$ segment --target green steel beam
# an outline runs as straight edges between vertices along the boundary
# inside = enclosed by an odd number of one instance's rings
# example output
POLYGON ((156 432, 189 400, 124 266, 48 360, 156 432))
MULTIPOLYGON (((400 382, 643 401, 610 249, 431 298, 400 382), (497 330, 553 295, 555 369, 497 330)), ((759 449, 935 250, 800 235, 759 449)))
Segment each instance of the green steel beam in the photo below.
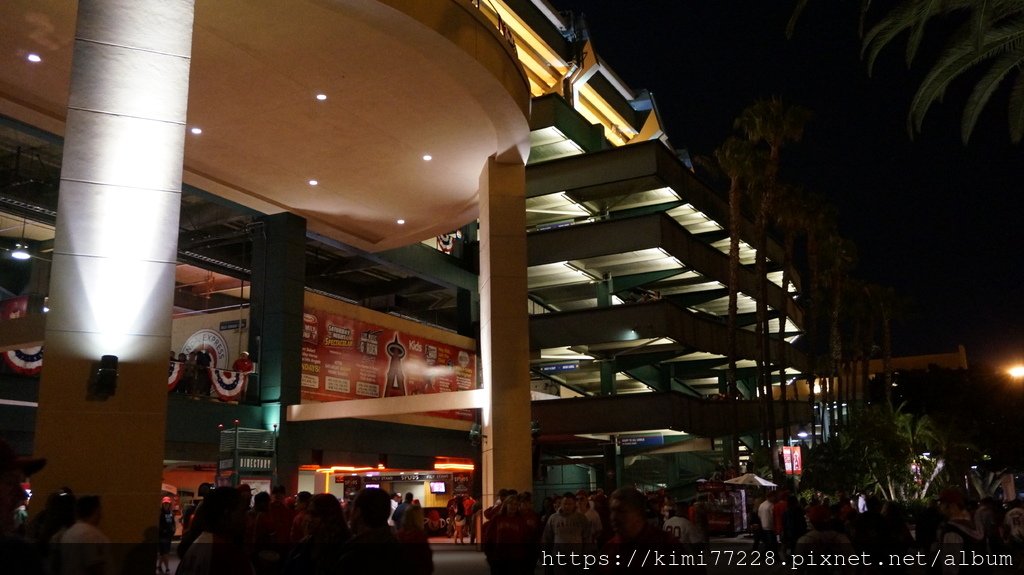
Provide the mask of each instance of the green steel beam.
POLYGON ((616 395, 615 382, 615 376, 617 372, 615 365, 615 361, 604 361, 599 363, 600 373, 601 395, 616 395))
POLYGON ((656 213, 666 212, 680 206, 686 205, 688 202, 680 200, 677 201, 667 202, 612 212, 611 217, 614 219, 645 215, 656 213))
POLYGON ((706 303, 724 297, 728 295, 728 289, 714 289, 682 294, 674 294, 665 297, 684 307, 690 307, 706 303))
POLYGON ((612 283, 611 290, 615 293, 619 293, 633 288, 640 287, 664 280, 686 272, 686 269, 672 269, 621 276, 617 276, 611 279, 612 283))
POLYGON ((569 389, 583 396, 589 396, 590 394, 578 386, 572 385, 563 380, 535 369, 531 369, 531 373, 555 383, 562 387, 569 389))

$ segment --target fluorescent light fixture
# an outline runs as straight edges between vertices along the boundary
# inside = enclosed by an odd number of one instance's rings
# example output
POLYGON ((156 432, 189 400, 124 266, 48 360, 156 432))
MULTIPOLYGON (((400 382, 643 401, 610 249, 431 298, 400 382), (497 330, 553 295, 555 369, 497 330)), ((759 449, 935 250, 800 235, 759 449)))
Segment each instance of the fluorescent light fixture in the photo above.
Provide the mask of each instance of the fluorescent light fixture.
POLYGON ((42 59, 38 54, 34 53, 31 53, 27 55, 26 59, 30 62, 34 63, 38 63, 42 61, 42 59))
POLYGON ((25 243, 25 238, 27 226, 27 219, 23 219, 23 226, 20 241, 15 244, 15 249, 10 254, 13 259, 20 260, 26 260, 31 257, 27 249, 27 245, 25 243))
POLYGON ((16 246, 15 250, 10 254, 13 259, 20 260, 26 260, 31 257, 25 246, 19 243, 16 246))

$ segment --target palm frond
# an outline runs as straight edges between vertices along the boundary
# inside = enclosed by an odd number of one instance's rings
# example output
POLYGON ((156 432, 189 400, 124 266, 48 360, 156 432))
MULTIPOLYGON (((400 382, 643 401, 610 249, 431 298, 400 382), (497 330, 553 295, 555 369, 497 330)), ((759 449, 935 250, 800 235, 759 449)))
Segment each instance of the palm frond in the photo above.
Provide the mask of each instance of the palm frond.
POLYGON ((873 71, 873 66, 881 50, 900 34, 914 25, 913 14, 913 2, 905 2, 895 8, 867 31, 863 38, 861 56, 865 59, 869 76, 873 71))
POLYGON ((867 15, 870 9, 871 4, 871 0, 862 0, 861 5, 860 14, 858 20, 858 34, 862 39, 864 36, 864 31, 867 15))
POLYGON ((978 4, 976 8, 972 13, 971 23, 974 31, 975 43, 976 49, 981 50, 982 42, 984 35, 991 17, 992 6, 990 0, 977 0, 978 4))
POLYGON ((941 12, 944 4, 941 0, 923 0, 919 2, 909 3, 917 8, 914 12, 913 19, 913 24, 911 28, 910 35, 907 41, 905 59, 906 65, 909 67, 912 63, 923 38, 926 27, 931 18, 941 12))
POLYGON ((987 104, 992 95, 1001 84, 1008 74, 1019 70, 1024 60, 1024 45, 1019 45, 1016 50, 1002 54, 993 62, 986 73, 975 86, 964 108, 964 114, 961 127, 963 143, 967 143, 976 124, 981 112, 987 104))
POLYGON ((1024 137, 1024 74, 1017 74, 1010 92, 1008 109, 1009 121, 1009 128, 1011 140, 1015 143, 1019 143, 1024 137))
POLYGON ((809 0, 797 0, 793 10, 787 23, 786 30, 786 35, 787 39, 792 39, 797 22, 807 5, 809 0))
POLYGON ((1024 38, 1024 19, 1015 23, 1005 23, 998 28, 990 31, 986 34, 981 51, 975 50, 971 40, 955 42, 946 49, 921 83, 911 103, 908 125, 911 135, 920 130, 924 118, 931 105, 942 98, 946 89, 953 80, 980 63, 1016 47, 1024 38))

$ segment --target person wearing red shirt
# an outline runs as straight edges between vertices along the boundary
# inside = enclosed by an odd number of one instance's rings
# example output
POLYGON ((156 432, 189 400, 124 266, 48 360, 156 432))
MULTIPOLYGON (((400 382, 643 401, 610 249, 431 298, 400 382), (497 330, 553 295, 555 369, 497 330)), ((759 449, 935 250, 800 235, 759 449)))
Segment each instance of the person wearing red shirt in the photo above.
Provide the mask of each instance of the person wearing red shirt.
POLYGON ((254 368, 254 364, 250 358, 248 352, 243 351, 233 363, 232 368, 235 371, 243 373, 248 373, 252 372, 254 368))
POLYGON ((779 549, 785 558, 786 549, 790 546, 790 542, 786 540, 785 535, 784 522, 784 518, 788 505, 788 499, 789 491, 783 490, 778 493, 776 501, 773 505, 773 519, 774 523, 773 527, 776 537, 779 542, 779 549))
POLYGON ((285 503, 286 488, 282 485, 277 485, 272 490, 272 498, 269 507, 269 514, 271 522, 273 526, 273 539, 278 549, 282 554, 286 553, 291 543, 291 530, 296 512, 285 503))
POLYGON ((481 540, 486 559, 493 575, 533 574, 535 559, 534 551, 534 531, 520 512, 520 502, 515 495, 505 497, 497 508, 492 519, 484 524, 481 540))

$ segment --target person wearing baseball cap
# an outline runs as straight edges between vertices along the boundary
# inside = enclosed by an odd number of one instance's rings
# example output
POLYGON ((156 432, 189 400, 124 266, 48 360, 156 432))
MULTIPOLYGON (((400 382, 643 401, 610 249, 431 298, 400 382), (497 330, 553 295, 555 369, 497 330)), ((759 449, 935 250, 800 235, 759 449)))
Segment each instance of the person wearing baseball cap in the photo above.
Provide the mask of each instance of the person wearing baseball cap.
POLYGON ((22 484, 27 477, 37 472, 45 466, 46 459, 40 458, 18 456, 7 442, 0 438, 0 557, 3 557, 4 572, 43 575, 44 569, 42 561, 29 544, 15 533, 14 513, 24 496, 22 484))
POLYGON ((807 507, 806 514, 807 521, 810 525, 810 530, 798 538, 794 546, 795 551, 790 557, 791 565, 795 568, 804 565, 805 560, 812 564, 819 562, 819 557, 837 555, 853 555, 855 551, 851 541, 846 535, 835 530, 832 510, 827 506, 818 504, 807 507))
POLYGON ((973 553, 984 554, 986 550, 983 530, 976 525, 970 512, 966 510, 965 496, 959 489, 952 487, 942 490, 938 496, 939 508, 946 521, 939 526, 939 549, 941 556, 937 559, 943 566, 943 575, 957 575, 960 571, 959 565, 952 565, 952 563, 958 563, 962 553, 967 553, 970 558, 973 553))
POLYGON ((159 546, 157 568, 157 573, 170 573, 169 557, 172 540, 176 530, 176 525, 173 508, 173 501, 171 497, 166 496, 161 499, 161 507, 158 522, 158 530, 159 546))

